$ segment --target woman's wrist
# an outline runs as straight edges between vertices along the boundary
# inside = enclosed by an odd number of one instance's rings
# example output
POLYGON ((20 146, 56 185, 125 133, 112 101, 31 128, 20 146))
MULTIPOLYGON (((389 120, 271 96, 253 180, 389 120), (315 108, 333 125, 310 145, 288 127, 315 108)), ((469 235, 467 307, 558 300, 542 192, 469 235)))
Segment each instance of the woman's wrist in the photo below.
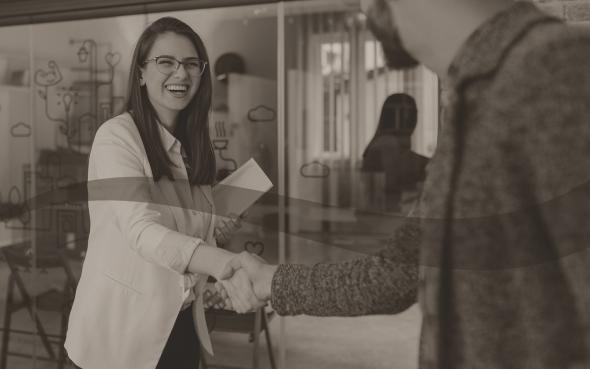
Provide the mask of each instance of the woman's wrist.
POLYGON ((212 276, 218 280, 227 263, 237 255, 224 249, 210 246, 202 242, 195 250, 187 267, 187 272, 199 274, 204 274, 212 276))

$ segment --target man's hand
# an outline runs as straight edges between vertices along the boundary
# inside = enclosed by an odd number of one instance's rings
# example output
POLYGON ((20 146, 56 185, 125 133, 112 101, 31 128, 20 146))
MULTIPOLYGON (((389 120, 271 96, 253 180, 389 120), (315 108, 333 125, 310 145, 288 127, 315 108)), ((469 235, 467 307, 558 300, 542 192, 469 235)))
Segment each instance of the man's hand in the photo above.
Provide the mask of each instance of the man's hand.
POLYGON ((230 279, 219 282, 224 288, 222 295, 223 298, 225 294, 225 302, 226 306, 241 314, 254 311, 261 307, 266 305, 266 302, 260 301, 254 293, 252 284, 247 274, 244 269, 241 269, 234 273, 234 274, 230 279))
POLYGON ((227 217, 223 217, 217 221, 214 232, 214 235, 217 242, 223 244, 227 242, 241 229, 242 225, 241 220, 246 218, 250 213, 249 211, 245 211, 241 216, 231 213, 227 217))
MULTIPOLYGON (((220 277, 220 281, 216 282, 216 289, 220 292, 226 303, 230 306, 234 303, 234 299, 237 298, 237 293, 233 292, 227 287, 225 282, 241 270, 239 278, 243 278, 243 272, 248 277, 254 294, 257 299, 265 302, 270 300, 272 279, 277 266, 269 265, 262 259, 256 255, 244 251, 228 262, 220 277)), ((242 305, 246 304, 242 300, 242 305)))

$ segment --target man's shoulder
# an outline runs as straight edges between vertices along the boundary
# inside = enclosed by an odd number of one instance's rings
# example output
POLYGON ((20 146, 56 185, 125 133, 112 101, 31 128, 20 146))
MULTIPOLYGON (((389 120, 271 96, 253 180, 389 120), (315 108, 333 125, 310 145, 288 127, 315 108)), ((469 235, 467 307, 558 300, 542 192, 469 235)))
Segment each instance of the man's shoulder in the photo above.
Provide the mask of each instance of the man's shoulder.
POLYGON ((560 22, 539 24, 533 27, 514 42, 512 46, 508 48, 503 59, 492 77, 492 83, 488 91, 490 99, 498 109, 513 109, 526 102, 532 102, 539 103, 543 101, 571 101, 583 99, 590 96, 590 28, 575 26, 567 26, 560 22))
POLYGON ((507 53, 503 65, 499 68, 506 78, 511 78, 519 76, 533 78, 538 81, 546 79, 559 78, 565 74, 583 74, 589 71, 590 49, 590 27, 566 25, 560 22, 544 23, 534 26, 516 40, 507 53))
POLYGON ((520 49, 525 53, 533 55, 547 55, 559 59, 561 55, 576 52, 587 55, 590 53, 590 28, 581 26, 567 25, 560 23, 548 23, 539 25, 530 30, 523 38, 522 42, 517 45, 517 50, 520 49))

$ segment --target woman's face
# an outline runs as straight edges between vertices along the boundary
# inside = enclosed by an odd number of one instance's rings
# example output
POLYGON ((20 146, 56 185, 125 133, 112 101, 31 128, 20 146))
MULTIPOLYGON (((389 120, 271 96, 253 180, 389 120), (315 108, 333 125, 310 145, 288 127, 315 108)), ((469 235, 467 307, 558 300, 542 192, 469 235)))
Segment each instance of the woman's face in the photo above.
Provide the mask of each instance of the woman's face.
MULTIPOLYGON (((190 76, 185 69, 184 65, 181 65, 169 75, 164 74, 157 69, 156 61, 152 60, 141 67, 142 75, 140 82, 142 86, 145 85, 149 99, 158 114, 162 119, 166 120, 170 118, 176 119, 179 112, 187 106, 196 93, 200 84, 201 76, 190 76)), ((182 62, 194 58, 200 58, 192 42, 187 37, 169 32, 158 37, 154 43, 146 59, 149 60, 155 57, 166 56, 173 58, 182 62)))

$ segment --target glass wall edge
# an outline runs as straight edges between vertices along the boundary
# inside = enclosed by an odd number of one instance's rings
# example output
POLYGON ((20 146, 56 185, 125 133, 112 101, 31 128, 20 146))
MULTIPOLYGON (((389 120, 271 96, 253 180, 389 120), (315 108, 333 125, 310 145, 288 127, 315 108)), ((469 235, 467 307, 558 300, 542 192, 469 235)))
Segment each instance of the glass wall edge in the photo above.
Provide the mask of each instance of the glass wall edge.
MULTIPOLYGON (((241 6, 278 3, 282 1, 271 0, 179 0, 156 3, 150 3, 127 5, 109 6, 101 7, 97 1, 94 7, 85 9, 73 9, 66 11, 59 11, 53 12, 45 10, 43 13, 39 13, 33 2, 29 8, 31 12, 22 14, 11 14, 5 11, 4 7, 0 4, 0 27, 5 26, 12 26, 28 24, 50 23, 57 22, 122 16, 187 10, 241 6)), ((297 1, 314 1, 312 0, 286 0, 286 2, 297 1)))

